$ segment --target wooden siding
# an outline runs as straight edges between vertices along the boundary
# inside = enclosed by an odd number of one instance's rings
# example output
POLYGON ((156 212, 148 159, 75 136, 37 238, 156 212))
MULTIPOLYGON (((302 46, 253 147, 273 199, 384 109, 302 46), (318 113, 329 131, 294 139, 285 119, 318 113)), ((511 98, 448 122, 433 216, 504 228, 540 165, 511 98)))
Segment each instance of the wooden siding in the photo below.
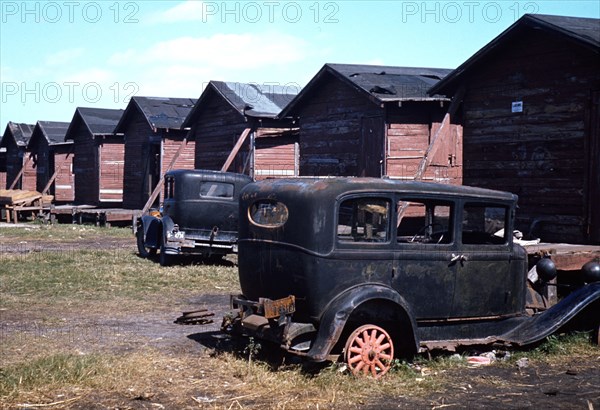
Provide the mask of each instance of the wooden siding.
POLYGON ((270 129, 259 129, 256 133, 254 159, 254 168, 253 173, 256 180, 271 178, 281 178, 297 176, 299 171, 298 163, 299 153, 297 132, 284 130, 270 129))
POLYGON ((83 122, 79 122, 79 126, 76 130, 74 137, 74 147, 73 170, 75 177, 75 202, 78 204, 93 205, 99 205, 99 176, 98 153, 97 146, 93 136, 83 122))
POLYGON ((21 178, 21 189, 26 190, 35 191, 37 187, 36 188, 37 176, 36 164, 32 158, 25 164, 26 158, 31 156, 31 153, 25 152, 26 157, 23 157, 23 164, 24 170, 23 174, 21 178))
MULTIPOLYGON (((191 135, 195 143, 195 169, 220 170, 224 164, 238 139, 242 133, 249 125, 240 114, 220 97, 212 96, 204 105, 199 116, 191 131, 191 135)), ((228 170, 232 172, 242 172, 248 155, 249 145, 249 138, 236 157, 233 163, 228 170)))
POLYGON ((468 79, 463 109, 464 115, 464 184, 509 191, 519 195, 518 229, 529 232, 547 241, 586 242, 588 234, 590 213, 600 213, 600 207, 590 201, 588 182, 590 173, 589 147, 593 146, 590 119, 592 90, 600 90, 600 72, 598 64, 598 55, 557 36, 531 31, 517 40, 505 45, 468 79), (523 101, 523 113, 511 113, 511 102, 523 101))
POLYGON ((99 202, 106 203, 122 203, 123 199, 124 159, 124 146, 122 141, 111 141, 105 140, 101 143, 99 140, 97 144, 99 168, 99 202))
MULTIPOLYGON (((151 128, 142 114, 136 110, 128 120, 125 131, 125 154, 123 188, 123 207, 129 209, 142 209, 160 179, 165 161, 168 166, 171 158, 167 160, 163 151, 166 147, 167 156, 175 150, 171 144, 173 142, 177 147, 182 139, 187 135, 187 131, 173 129, 169 130, 159 129, 155 131, 151 128)), ((190 165, 193 157, 194 149, 194 144, 190 144, 186 154, 182 156, 182 162, 177 160, 174 169, 190 165)))
POLYGON ((343 83, 339 79, 329 76, 330 80, 314 91, 310 98, 310 102, 302 106, 296 114, 300 119, 300 176, 359 176, 364 173, 359 168, 361 145, 361 126, 363 117, 383 115, 383 110, 377 105, 370 101, 362 94, 343 83))
MULTIPOLYGON (((300 119, 300 176, 365 176, 380 177, 384 175, 397 179, 413 179, 433 136, 439 127, 448 108, 448 103, 442 107, 439 102, 418 102, 388 103, 382 106, 373 103, 369 98, 331 75, 330 80, 313 92, 310 100, 297 113, 300 119)), ((440 141, 440 146, 425 174, 424 180, 455 184, 462 184, 462 127, 458 121, 454 121, 440 141)))
MULTIPOLYGON (((181 138, 176 140, 170 139, 164 139, 162 145, 162 154, 161 175, 167 172, 169 166, 180 147, 183 142, 183 137, 186 135, 182 133, 181 138)), ((195 153, 195 142, 193 141, 187 140, 184 147, 176 161, 172 169, 186 169, 190 170, 194 169, 195 153)), ((160 190, 160 201, 164 201, 163 190, 160 190)))
POLYGON ((34 156, 36 165, 35 169, 36 173, 36 190, 41 193, 44 189, 49 181, 53 176, 57 168, 56 167, 60 168, 54 181, 46 193, 54 196, 54 202, 73 202, 74 196, 73 154, 67 154, 72 147, 66 146, 54 147, 49 145, 45 138, 40 138, 35 151, 31 153, 34 156))
POLYGON ((55 196, 55 202, 72 202, 75 196, 74 190, 73 158, 73 154, 54 152, 54 170, 58 169, 58 173, 53 185, 53 190, 49 191, 55 196))
MULTIPOLYGON (((386 172, 390 178, 412 180, 415 175, 431 142, 432 138, 440 128, 443 117, 448 108, 448 102, 442 108, 439 102, 411 102, 389 110, 386 128, 387 141, 386 172)), ((452 122, 449 128, 439 137, 437 148, 423 177, 424 181, 461 185, 462 181, 462 126, 452 122)))

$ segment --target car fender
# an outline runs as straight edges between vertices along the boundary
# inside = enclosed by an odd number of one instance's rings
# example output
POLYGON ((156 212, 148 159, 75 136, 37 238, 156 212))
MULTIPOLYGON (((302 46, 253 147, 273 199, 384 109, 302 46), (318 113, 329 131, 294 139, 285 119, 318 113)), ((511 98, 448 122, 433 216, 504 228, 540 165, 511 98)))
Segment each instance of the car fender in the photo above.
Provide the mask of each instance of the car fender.
POLYGON ((327 360, 328 356, 335 345, 338 341, 341 335, 346 323, 355 309, 364 303, 369 301, 378 300, 388 301, 395 304, 405 311, 412 327, 415 348, 418 348, 418 342, 416 334, 416 322, 409 306, 405 300, 398 292, 391 288, 381 284, 367 283, 350 289, 340 295, 331 302, 329 304, 322 315, 318 328, 317 335, 306 355, 311 359, 318 362, 327 360))
MULTIPOLYGON (((574 318, 587 307, 593 303, 600 300, 600 282, 596 282, 587 285, 571 293, 554 306, 528 320, 526 320, 517 327, 503 335, 501 338, 507 341, 520 345, 524 345, 534 343, 541 340, 555 332, 574 318)), ((597 319, 600 323, 600 313, 597 319)))
POLYGON ((162 219, 155 216, 149 215, 144 215, 141 219, 141 223, 144 234, 144 241, 146 246, 154 248, 159 248, 161 243, 161 237, 163 230, 163 224, 162 219))

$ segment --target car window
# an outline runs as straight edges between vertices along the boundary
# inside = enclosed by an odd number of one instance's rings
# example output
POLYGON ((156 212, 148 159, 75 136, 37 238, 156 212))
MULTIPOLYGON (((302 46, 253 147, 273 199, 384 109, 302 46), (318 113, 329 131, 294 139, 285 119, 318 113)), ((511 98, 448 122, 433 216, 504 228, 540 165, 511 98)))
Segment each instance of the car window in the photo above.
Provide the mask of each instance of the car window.
POLYGON ((251 221, 255 224, 270 228, 276 228, 282 226, 287 222, 289 214, 287 206, 280 202, 269 200, 261 200, 254 203, 249 210, 249 216, 251 221))
POLYGON ((507 225, 508 217, 508 208, 502 206, 471 203, 466 203, 463 210, 462 233, 462 244, 477 244, 484 245, 505 244, 507 241, 506 232, 508 232, 507 225))
POLYGON ((200 186, 199 193, 200 197, 223 198, 233 198, 234 190, 233 184, 218 182, 203 182, 200 186))
POLYGON ((348 242, 388 242, 390 237, 389 226, 389 220, 391 201, 387 199, 377 198, 354 198, 343 201, 340 206, 338 212, 338 217, 337 236, 339 241, 348 242))
POLYGON ((451 203, 427 200, 407 199, 402 199, 397 202, 397 239, 399 243, 407 243, 448 244, 452 242, 452 227, 453 204, 451 203))
POLYGON ((164 198, 167 199, 173 199, 175 196, 175 191, 174 193, 175 185, 175 179, 172 177, 167 177, 165 180, 164 198))

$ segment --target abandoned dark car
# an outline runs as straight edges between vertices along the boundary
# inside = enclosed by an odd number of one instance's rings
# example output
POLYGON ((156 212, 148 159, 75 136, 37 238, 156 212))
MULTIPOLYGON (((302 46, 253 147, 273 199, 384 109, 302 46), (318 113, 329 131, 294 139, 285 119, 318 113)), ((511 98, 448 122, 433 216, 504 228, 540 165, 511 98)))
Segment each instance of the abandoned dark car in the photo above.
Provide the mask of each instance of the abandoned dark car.
POLYGON ((145 215, 139 220, 136 233, 139 254, 144 257, 154 255, 160 248, 159 259, 162 266, 170 264, 172 255, 187 254, 196 254, 208 258, 217 259, 227 254, 237 252, 239 194, 242 188, 253 180, 249 177, 241 174, 204 170, 173 170, 165 174, 163 211, 145 215))
POLYGON ((520 346, 539 341, 577 319, 589 330, 597 330, 600 322, 600 264, 593 262, 586 267, 586 281, 553 306, 548 292, 557 273, 552 261, 544 257, 531 267, 525 249, 512 240, 517 197, 509 193, 461 186, 362 178, 301 179, 259 181, 245 187, 240 198, 239 273, 242 295, 231 296, 233 314, 223 320, 225 330, 276 342, 285 350, 315 361, 343 359, 354 374, 368 374, 379 377, 389 371, 394 357, 435 349, 454 349, 458 346, 492 344, 520 346))

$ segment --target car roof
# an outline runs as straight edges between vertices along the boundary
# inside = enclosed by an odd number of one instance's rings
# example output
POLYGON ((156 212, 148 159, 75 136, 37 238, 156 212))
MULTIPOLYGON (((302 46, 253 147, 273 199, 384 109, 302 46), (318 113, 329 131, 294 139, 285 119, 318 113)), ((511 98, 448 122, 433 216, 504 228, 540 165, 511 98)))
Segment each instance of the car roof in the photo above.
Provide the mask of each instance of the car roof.
POLYGON ((517 202, 517 195, 507 192, 468 186, 459 186, 430 182, 404 181, 382 178, 336 177, 334 178, 302 178, 265 180, 256 182, 246 187, 246 193, 252 190, 263 192, 294 193, 308 197, 323 197, 323 195, 336 198, 343 194, 356 193, 369 193, 380 192, 437 195, 460 198, 517 202))

